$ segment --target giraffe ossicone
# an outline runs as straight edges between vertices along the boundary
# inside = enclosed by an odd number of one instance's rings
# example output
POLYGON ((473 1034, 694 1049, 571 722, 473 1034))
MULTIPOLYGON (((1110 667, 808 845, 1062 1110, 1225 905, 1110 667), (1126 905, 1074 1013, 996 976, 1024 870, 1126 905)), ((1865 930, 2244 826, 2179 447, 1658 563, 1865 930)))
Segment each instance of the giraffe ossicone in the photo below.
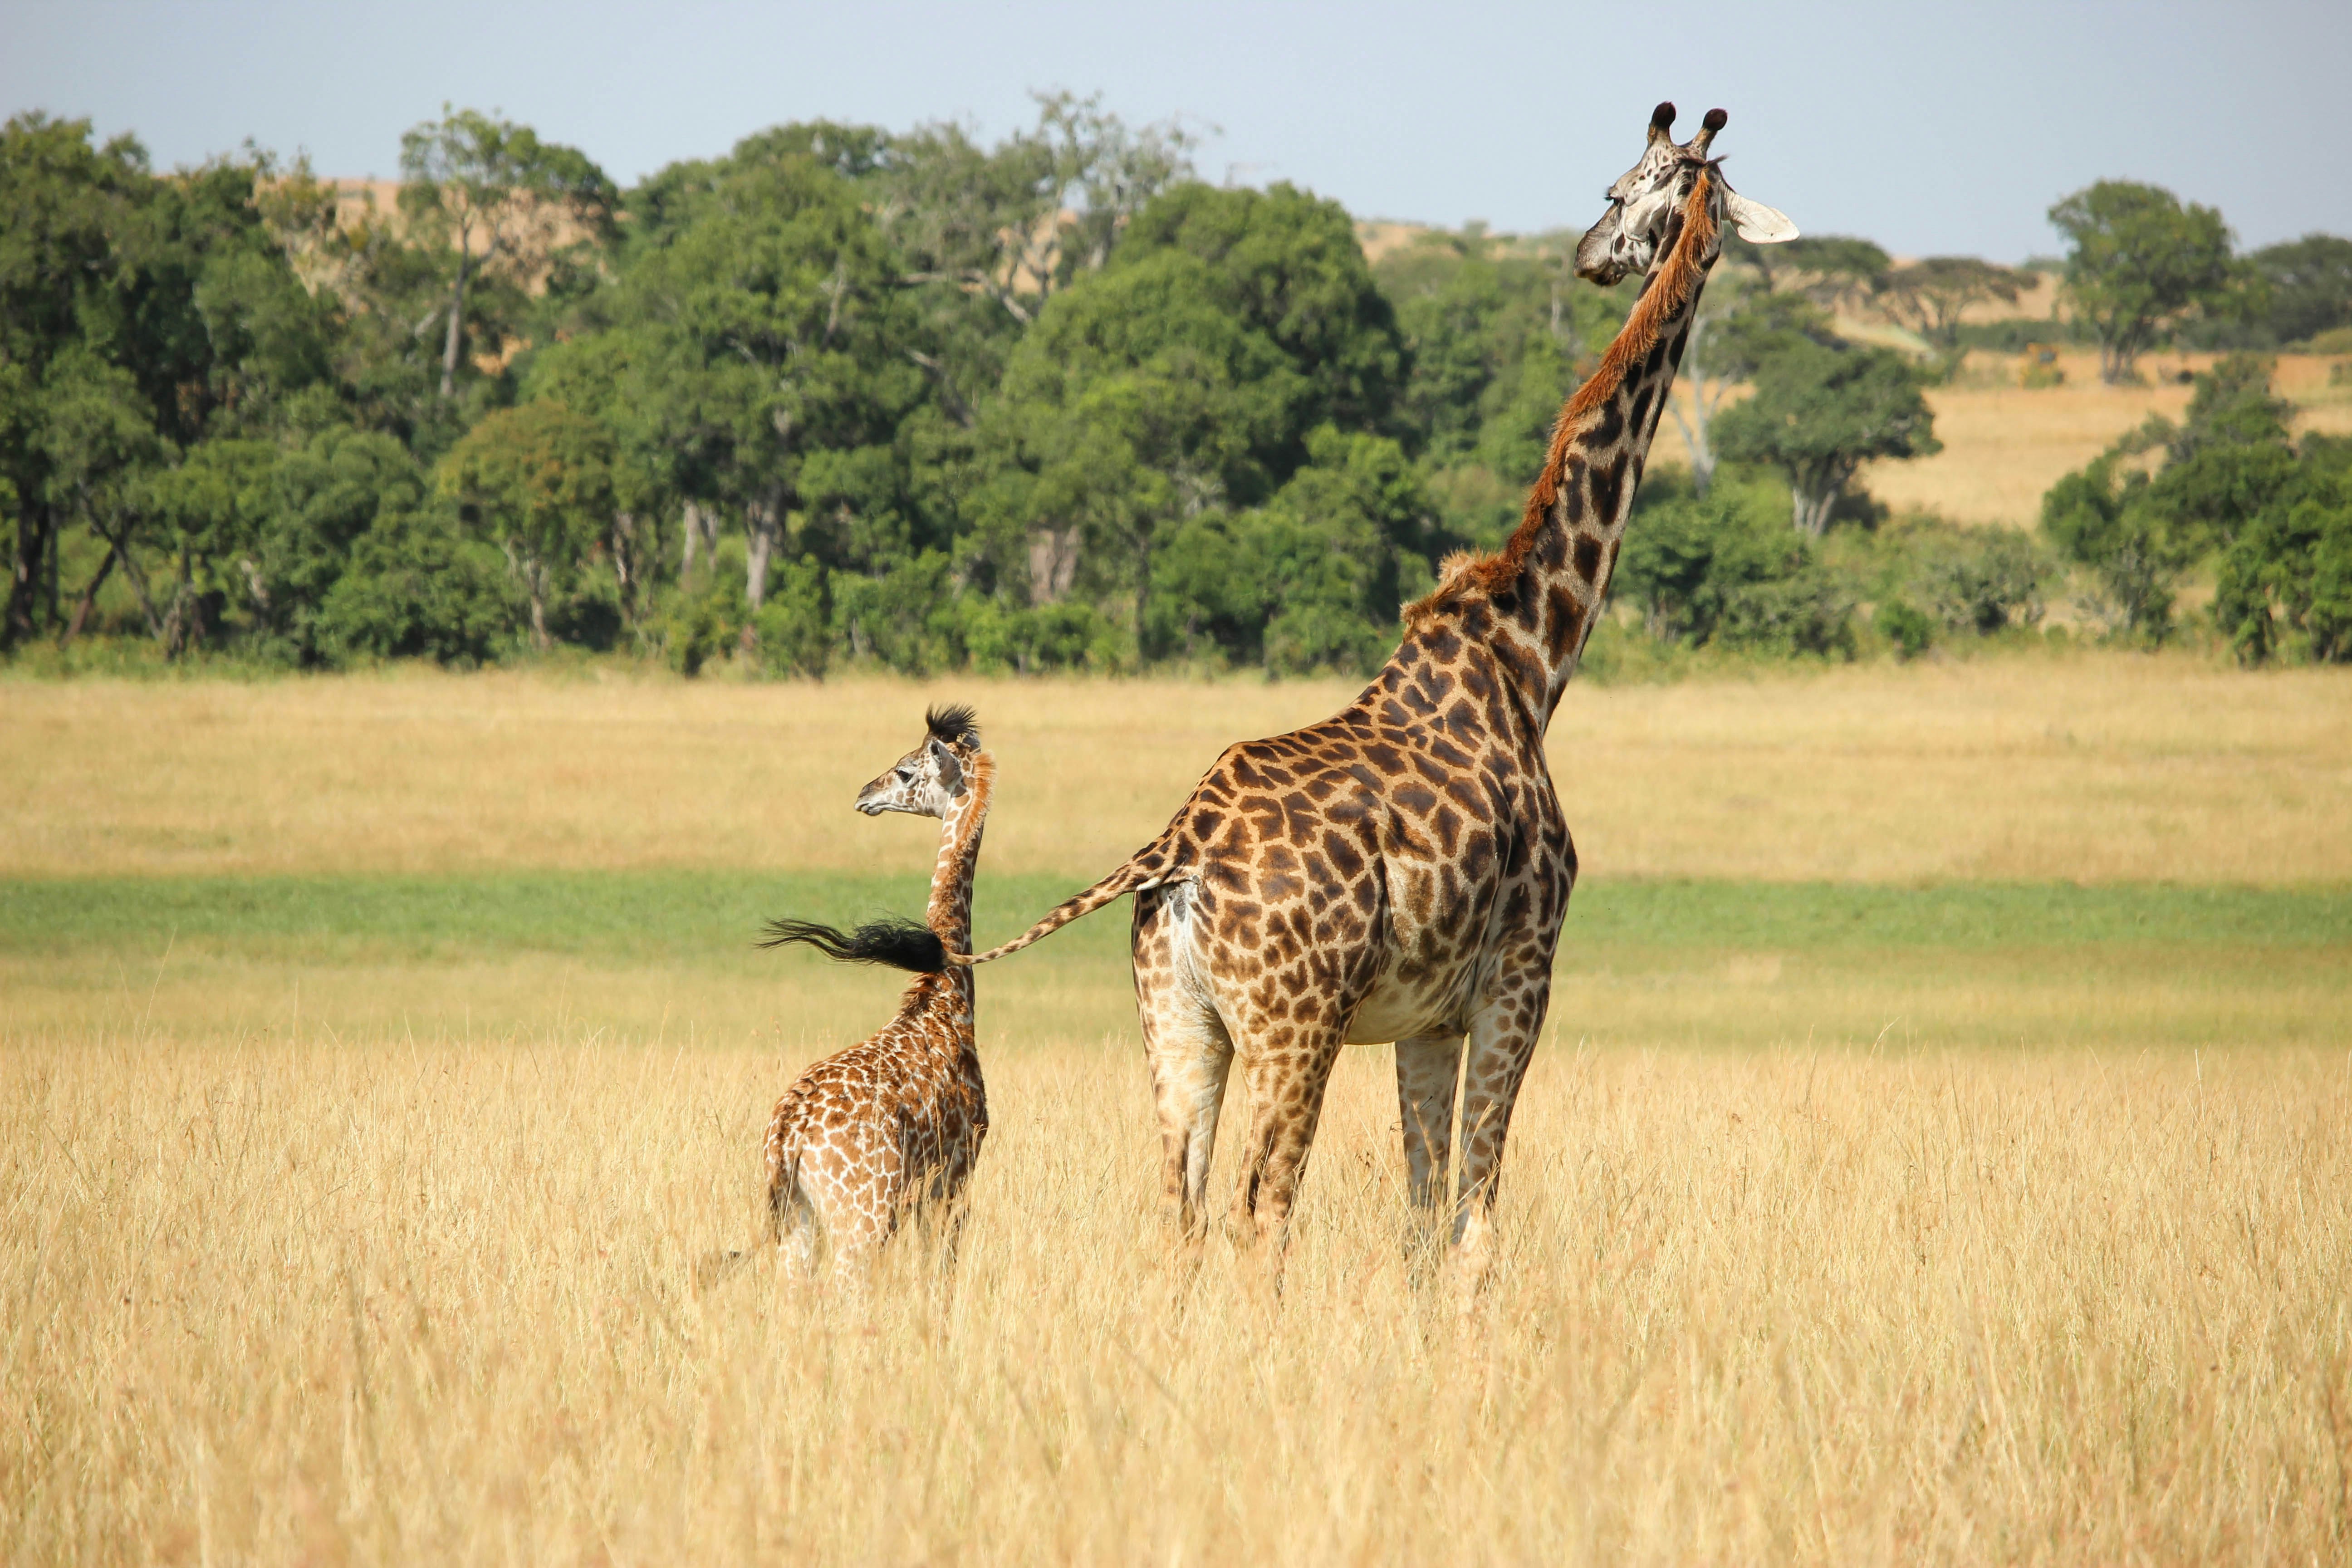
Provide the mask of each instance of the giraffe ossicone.
POLYGON ((947 955, 969 947, 971 887, 992 790, 993 766, 969 707, 929 711, 923 742, 862 789, 855 807, 867 816, 899 811, 940 819, 940 841, 924 922, 882 919, 847 931, 796 919, 771 921, 766 947, 803 942, 837 960, 886 964, 916 973, 891 1021, 872 1037, 809 1066, 779 1100, 763 1144, 771 1232, 789 1273, 813 1275, 827 1252, 835 1275, 854 1275, 909 1219, 929 1210, 947 1209, 949 1243, 961 1218, 960 1200, 989 1129, 985 1093, 974 1034, 974 985, 971 969, 949 964, 947 955))

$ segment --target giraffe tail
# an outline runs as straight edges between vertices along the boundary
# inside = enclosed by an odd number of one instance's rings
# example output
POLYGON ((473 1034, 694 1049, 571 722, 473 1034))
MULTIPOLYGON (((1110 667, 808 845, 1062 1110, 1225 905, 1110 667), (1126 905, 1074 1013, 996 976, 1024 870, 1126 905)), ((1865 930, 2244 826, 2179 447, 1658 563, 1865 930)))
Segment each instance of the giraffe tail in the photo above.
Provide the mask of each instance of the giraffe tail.
POLYGON ((1022 935, 984 952, 971 955, 946 952, 945 963, 955 967, 976 966, 1016 952, 1129 893, 1147 890, 1181 876, 1172 826, 1098 881, 1055 908, 1022 935))
POLYGON ((947 968, 949 961, 942 940, 929 927, 903 918, 885 917, 846 931, 813 921, 782 919, 770 921, 759 947, 771 949, 794 943, 807 943, 835 961, 881 964, 919 973, 940 973, 947 968))

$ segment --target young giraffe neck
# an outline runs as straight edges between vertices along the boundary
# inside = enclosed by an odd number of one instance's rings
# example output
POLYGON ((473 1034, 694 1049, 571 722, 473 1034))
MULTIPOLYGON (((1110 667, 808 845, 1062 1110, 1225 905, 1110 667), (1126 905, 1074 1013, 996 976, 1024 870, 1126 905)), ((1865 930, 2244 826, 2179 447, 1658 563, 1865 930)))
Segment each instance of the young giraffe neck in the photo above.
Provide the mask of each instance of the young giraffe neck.
POLYGON ((1625 521, 1711 267, 1717 255, 1719 188, 1712 173, 1702 171, 1674 215, 1633 310, 1592 376, 1563 405, 1540 476, 1530 493, 1522 521, 1500 552, 1470 563, 1413 611, 1416 622, 1431 612, 1468 612, 1472 588, 1480 589, 1494 612, 1483 630, 1525 698, 1538 729, 1547 726, 1605 601, 1625 521))
MULTIPOLYGON (((982 751, 964 763, 964 789, 950 805, 944 819, 925 921, 950 952, 970 952, 971 892, 982 837, 992 795, 993 758, 982 751)), ((971 970, 959 967, 948 972, 968 988, 971 984, 971 970)))

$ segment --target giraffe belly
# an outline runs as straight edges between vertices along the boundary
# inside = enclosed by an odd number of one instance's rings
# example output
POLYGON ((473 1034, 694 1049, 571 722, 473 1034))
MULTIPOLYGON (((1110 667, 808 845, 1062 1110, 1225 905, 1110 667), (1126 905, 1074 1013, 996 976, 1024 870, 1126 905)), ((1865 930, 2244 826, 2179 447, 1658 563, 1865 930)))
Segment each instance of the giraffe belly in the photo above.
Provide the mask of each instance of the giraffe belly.
POLYGON ((1383 1043, 1426 1035, 1460 1034, 1466 1028, 1471 998, 1475 992, 1475 964, 1465 963, 1439 970, 1424 970, 1408 977, 1391 965, 1351 1014, 1342 1037, 1349 1044, 1383 1043))

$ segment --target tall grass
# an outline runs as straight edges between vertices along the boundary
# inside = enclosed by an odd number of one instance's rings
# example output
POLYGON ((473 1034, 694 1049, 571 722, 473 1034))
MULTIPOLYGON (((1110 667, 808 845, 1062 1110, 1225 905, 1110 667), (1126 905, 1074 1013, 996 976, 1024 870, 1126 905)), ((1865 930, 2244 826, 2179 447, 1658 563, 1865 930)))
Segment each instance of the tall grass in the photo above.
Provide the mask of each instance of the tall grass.
POLYGON ((472 1047, 291 1037, 194 1048, 149 1031, 0 1047, 0 1550, 10 1561, 862 1562, 2337 1562, 2352 1548, 2352 1369, 2344 1289, 2352 1262, 2352 1068, 2340 1050, 2227 1055, 1558 1051, 1540 1058, 1516 1130, 1502 1214, 1506 1255, 1480 1321, 1462 1331, 1408 1250, 1384 1050, 1344 1061, 1304 1193, 1286 1291, 1268 1302, 1220 1238, 1194 1273, 1170 1262, 1153 1226, 1151 1136, 1137 1064, 1055 1041, 996 1053, 989 1064, 995 1123, 953 1278, 906 1248, 862 1301, 793 1296, 764 1265, 698 1294, 697 1263, 753 1237, 758 1121, 788 1066, 768 1052, 583 1045, 576 1030, 472 1047))
POLYGON ((982 932, 1013 929, 1154 831, 1222 744, 1329 712, 1340 684, 850 681, 765 689, 517 673, 236 683, 0 683, 0 1561, 163 1562, 2342 1562, 2352 1556, 2352 743, 2340 671, 2227 677, 2184 661, 2091 657, 1570 693, 1551 754, 1583 862, 1547 1033, 1514 1124, 1493 1289, 1464 1326, 1407 1228, 1388 1049, 1351 1047, 1334 1079, 1278 1300, 1220 1234, 1193 1268, 1169 1254, 1154 1215, 1157 1152, 1115 913, 982 973, 980 1025, 994 1119, 955 1269, 905 1246, 859 1298, 793 1294, 763 1262, 698 1289, 700 1265, 757 1237, 759 1130, 794 1070, 886 1016, 892 983, 748 948, 759 917, 910 908, 936 841, 914 823, 856 819, 850 795, 904 748, 929 697, 977 697, 1003 772, 978 907, 982 932))

